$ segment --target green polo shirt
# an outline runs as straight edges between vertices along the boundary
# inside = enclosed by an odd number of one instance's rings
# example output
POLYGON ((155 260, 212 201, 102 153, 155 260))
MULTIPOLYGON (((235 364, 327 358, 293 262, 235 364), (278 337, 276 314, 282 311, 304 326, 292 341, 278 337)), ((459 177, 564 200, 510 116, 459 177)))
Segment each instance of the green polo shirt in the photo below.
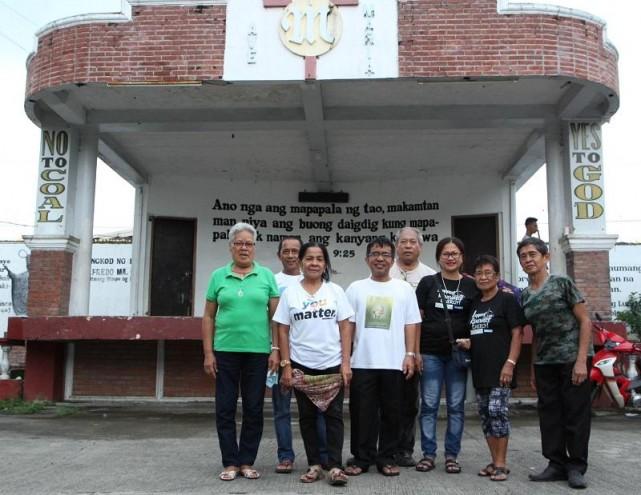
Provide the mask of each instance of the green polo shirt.
POLYGON ((237 352, 269 353, 271 344, 268 303, 271 298, 279 298, 279 291, 273 273, 268 269, 254 262, 252 271, 243 278, 232 272, 232 262, 214 271, 211 276, 206 296, 207 301, 215 302, 218 306, 215 318, 215 328, 214 349, 218 351, 237 352))

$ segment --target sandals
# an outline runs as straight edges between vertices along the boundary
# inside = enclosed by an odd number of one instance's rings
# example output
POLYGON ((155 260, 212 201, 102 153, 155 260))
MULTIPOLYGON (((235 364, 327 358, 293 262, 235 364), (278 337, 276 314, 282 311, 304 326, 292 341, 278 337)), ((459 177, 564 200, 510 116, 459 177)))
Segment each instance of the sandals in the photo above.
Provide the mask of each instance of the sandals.
POLYGON ((323 478, 324 476, 322 469, 320 465, 313 465, 308 468, 307 472, 301 475, 300 480, 302 483, 312 483, 317 481, 323 478))
POLYGON ((489 477, 493 475, 495 471, 495 467, 493 463, 489 463, 489 464, 480 470, 477 474, 478 476, 485 477, 489 477))
POLYGON ((279 462, 275 468, 275 472, 281 474, 290 474, 292 473, 294 464, 292 460, 288 459, 279 462))
POLYGON ((230 470, 223 470, 219 475, 219 479, 223 481, 231 481, 235 480, 238 474, 238 470, 234 469, 230 470))
POLYGON ((448 458, 445 462, 445 469, 446 473, 451 474, 457 474, 461 473, 461 467, 458 462, 454 459, 452 458, 448 458))
POLYGON ((384 476, 388 477, 397 476, 401 473, 398 466, 394 464, 386 464, 381 466, 377 466, 377 470, 384 476))
POLYGON ((241 466, 239 470, 239 474, 246 479, 254 480, 260 478, 260 473, 252 467, 250 466, 241 466))
POLYGON ((508 479, 509 469, 508 469, 504 467, 495 467, 493 474, 490 475, 490 480, 498 482, 505 481, 508 479))
POLYGON ((435 467, 434 459, 428 457, 424 457, 416 464, 415 469, 420 472, 427 472, 433 470, 435 467))
MULTIPOLYGON (((477 474, 478 474, 478 476, 486 477, 490 477, 495 474, 496 469, 498 469, 492 462, 485 467, 480 470, 477 474)), ((510 474, 510 469, 506 467, 500 468, 504 470, 506 475, 510 474)))
POLYGON ((358 476, 362 474, 365 470, 357 465, 355 464, 351 464, 347 465, 344 471, 346 475, 351 476, 358 476))
POLYGON ((335 486, 343 486, 347 484, 348 478, 345 472, 341 469, 337 467, 333 467, 335 468, 330 469, 328 475, 328 481, 330 485, 335 486))

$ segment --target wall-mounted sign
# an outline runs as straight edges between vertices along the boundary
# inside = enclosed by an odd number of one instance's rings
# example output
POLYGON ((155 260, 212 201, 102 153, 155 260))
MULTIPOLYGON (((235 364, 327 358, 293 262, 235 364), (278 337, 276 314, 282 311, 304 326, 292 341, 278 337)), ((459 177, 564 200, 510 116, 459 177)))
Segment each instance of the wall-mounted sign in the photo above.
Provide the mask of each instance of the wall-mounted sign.
POLYGON ((71 143, 71 136, 69 131, 64 129, 42 129, 38 184, 36 222, 36 231, 40 234, 59 234, 64 233, 66 216, 67 194, 69 179, 69 170, 71 143))
POLYGON ((292 0, 283 13, 280 24, 280 38, 285 47, 292 52, 303 57, 310 56, 319 56, 331 50, 339 42, 342 32, 342 19, 338 8, 328 0, 292 0))
POLYGON ((569 158, 571 177, 572 214, 574 231, 578 233, 605 233, 605 215, 604 198, 602 142, 600 125, 596 123, 569 123, 569 158))
POLYGON ((375 78, 398 78, 398 7, 396 0, 227 0, 225 40, 224 81, 296 81, 308 79, 327 80, 375 78))

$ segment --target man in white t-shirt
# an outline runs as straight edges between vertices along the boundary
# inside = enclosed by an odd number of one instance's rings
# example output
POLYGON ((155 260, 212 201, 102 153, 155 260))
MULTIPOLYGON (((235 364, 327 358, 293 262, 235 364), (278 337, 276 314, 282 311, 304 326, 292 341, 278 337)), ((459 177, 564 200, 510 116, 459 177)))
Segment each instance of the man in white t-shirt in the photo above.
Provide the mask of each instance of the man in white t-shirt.
POLYGON ((371 277, 352 283, 345 293, 356 314, 350 319, 354 325, 354 343, 351 363, 353 374, 350 390, 351 450, 354 457, 347 462, 346 474, 357 475, 368 470, 373 463, 384 476, 398 476, 399 470, 394 458, 397 450, 400 432, 401 392, 403 381, 412 377, 415 365, 416 326, 422 321, 414 291, 408 283, 390 277, 390 270, 394 261, 395 246, 388 238, 381 237, 368 244, 366 260, 371 272, 371 277))
MULTIPOLYGON (((283 391, 277 383, 272 388, 272 400, 275 434, 276 432, 278 463, 276 467, 276 473, 287 474, 292 472, 295 455, 293 447, 291 420, 291 390, 283 391)), ((277 254, 283 268, 275 277, 280 293, 293 284, 298 284, 302 277, 300 271, 299 254, 302 243, 300 237, 292 236, 282 238, 279 244, 277 254)), ((324 418, 319 413, 317 423, 321 459, 325 461, 327 457, 325 434, 325 425, 324 418)))
MULTIPOLYGON (((422 251, 423 239, 420 231, 412 227, 404 227, 397 234, 396 245, 396 260, 390 271, 390 277, 408 282, 414 290, 423 277, 437 273, 432 268, 422 263, 419 259, 422 251)), ((415 373, 410 380, 405 380, 403 384, 401 408, 401 425, 399 445, 396 454, 396 461, 399 466, 409 467, 417 465, 413 457, 416 429, 416 420, 419 410, 419 385, 420 379, 419 374, 415 373)), ((416 354, 415 365, 418 371, 422 368, 422 360, 419 349, 420 337, 420 324, 417 328, 417 334, 415 340, 416 346, 414 350, 416 354)))

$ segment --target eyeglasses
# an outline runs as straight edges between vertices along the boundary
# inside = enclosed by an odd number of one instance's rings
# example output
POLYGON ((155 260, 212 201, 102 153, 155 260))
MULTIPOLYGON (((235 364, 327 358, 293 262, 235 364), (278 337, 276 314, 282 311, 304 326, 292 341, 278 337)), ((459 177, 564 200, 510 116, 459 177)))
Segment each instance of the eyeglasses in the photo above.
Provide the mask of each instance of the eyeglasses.
POLYGON ((442 258, 446 258, 446 259, 450 258, 454 259, 458 258, 461 254, 460 252, 442 252, 441 255, 442 258))
POLYGON ((367 254, 367 256, 370 258, 376 258, 381 257, 386 259, 388 258, 392 258, 392 254, 388 252, 372 252, 367 254))
POLYGON ((479 278, 483 277, 487 278, 491 278, 497 273, 494 271, 487 270, 485 271, 476 271, 474 272, 474 276, 479 278))
POLYGON ((250 248, 254 247, 255 246, 255 242, 251 241, 234 241, 232 244, 234 247, 239 248, 245 247, 250 248))
POLYGON ((399 241, 399 244, 404 245, 416 245, 418 244, 418 240, 416 239, 403 239, 399 241))

